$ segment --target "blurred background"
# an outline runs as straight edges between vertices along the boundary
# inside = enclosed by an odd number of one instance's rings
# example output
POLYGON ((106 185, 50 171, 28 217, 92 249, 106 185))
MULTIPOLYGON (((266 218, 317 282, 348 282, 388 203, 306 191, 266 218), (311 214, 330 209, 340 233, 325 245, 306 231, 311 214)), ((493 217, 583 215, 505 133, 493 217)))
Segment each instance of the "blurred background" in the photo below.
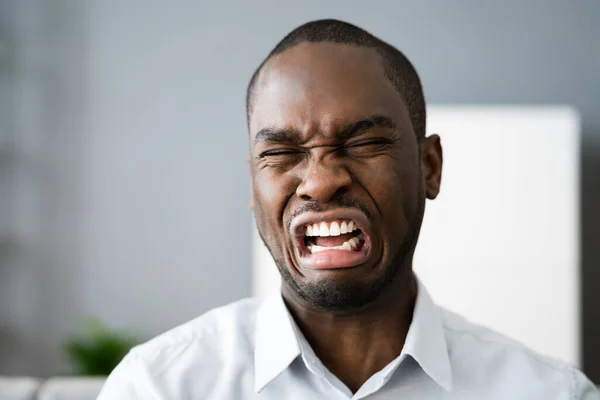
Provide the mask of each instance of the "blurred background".
POLYGON ((578 111, 581 122, 580 157, 581 320, 583 369, 594 382, 600 383, 600 108, 600 3, 596 0, 544 0, 491 2, 461 1, 327 1, 180 2, 95 0, 0 0, 0 375, 54 376, 72 371, 73 366, 64 342, 82 331, 82 323, 89 317, 145 340, 210 309, 252 294, 252 240, 248 174, 245 158, 248 149, 244 105, 245 89, 250 76, 268 52, 288 31, 309 20, 330 17, 353 22, 404 51, 420 73, 428 103, 491 105, 569 105, 578 111))

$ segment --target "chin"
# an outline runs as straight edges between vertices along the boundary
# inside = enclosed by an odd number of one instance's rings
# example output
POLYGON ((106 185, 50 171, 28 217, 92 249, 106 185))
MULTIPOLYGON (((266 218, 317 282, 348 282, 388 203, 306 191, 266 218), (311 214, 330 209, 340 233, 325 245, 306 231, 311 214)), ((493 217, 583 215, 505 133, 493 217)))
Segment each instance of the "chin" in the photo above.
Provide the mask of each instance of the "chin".
POLYGON ((287 267, 280 268, 284 284, 288 286, 292 295, 300 298, 311 305, 319 309, 331 311, 350 311, 360 309, 375 301, 386 288, 391 285, 398 273, 399 265, 389 265, 384 268, 380 264, 370 268, 363 268, 359 266, 349 269, 339 270, 317 271, 309 277, 291 273, 287 267))

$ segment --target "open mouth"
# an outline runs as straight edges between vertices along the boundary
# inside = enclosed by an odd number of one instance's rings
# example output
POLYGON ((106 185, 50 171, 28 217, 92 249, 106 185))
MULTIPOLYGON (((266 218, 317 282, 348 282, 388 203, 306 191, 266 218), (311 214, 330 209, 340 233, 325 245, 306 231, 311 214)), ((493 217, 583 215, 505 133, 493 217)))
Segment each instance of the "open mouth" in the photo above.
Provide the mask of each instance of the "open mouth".
POLYGON ((360 251, 365 242, 364 235, 355 222, 351 220, 314 223, 305 225, 305 231, 304 244, 310 253, 313 254, 324 251, 360 251))
POLYGON ((325 213, 310 213, 304 214, 292 223, 292 231, 295 235, 299 261, 302 266, 312 269, 329 269, 353 267, 366 261, 368 257, 370 247, 369 222, 364 215, 357 210, 346 209, 325 213))

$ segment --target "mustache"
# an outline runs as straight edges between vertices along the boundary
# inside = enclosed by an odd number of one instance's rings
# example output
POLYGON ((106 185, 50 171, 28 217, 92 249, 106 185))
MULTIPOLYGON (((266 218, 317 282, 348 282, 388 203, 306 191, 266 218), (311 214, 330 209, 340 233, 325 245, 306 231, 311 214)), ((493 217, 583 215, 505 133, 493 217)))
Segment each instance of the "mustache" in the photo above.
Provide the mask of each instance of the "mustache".
POLYGON ((324 212, 338 208, 355 208, 361 211, 369 220, 373 220, 373 214, 369 208, 363 203, 358 200, 345 197, 347 198, 339 198, 326 204, 315 201, 307 201, 293 211, 288 219, 287 218, 286 225, 287 229, 290 229, 292 220, 298 216, 306 212, 324 212))

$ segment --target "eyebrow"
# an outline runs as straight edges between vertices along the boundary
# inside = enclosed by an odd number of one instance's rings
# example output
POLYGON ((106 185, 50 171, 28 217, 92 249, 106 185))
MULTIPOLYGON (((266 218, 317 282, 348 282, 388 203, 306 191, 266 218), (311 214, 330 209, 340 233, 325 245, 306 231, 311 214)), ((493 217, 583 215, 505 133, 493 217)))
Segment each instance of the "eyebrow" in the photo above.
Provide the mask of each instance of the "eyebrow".
POLYGON ((275 129, 267 127, 259 130, 255 137, 254 142, 256 143, 260 142, 281 143, 287 143, 300 144, 300 136, 298 133, 282 129, 275 129))
POLYGON ((393 120, 389 117, 381 115, 373 115, 366 118, 362 119, 358 121, 347 123, 338 135, 341 140, 344 141, 349 139, 362 133, 367 130, 377 127, 389 129, 393 130, 397 127, 393 120))
MULTIPOLYGON (((365 131, 377 127, 391 129, 395 129, 396 125, 391 118, 381 115, 373 115, 357 121, 346 123, 342 129, 337 134, 339 141, 345 141, 355 136, 359 135, 365 131)), ((275 129, 267 127, 259 130, 255 137, 254 142, 284 143, 301 144, 301 138, 298 132, 282 129, 275 129)))

